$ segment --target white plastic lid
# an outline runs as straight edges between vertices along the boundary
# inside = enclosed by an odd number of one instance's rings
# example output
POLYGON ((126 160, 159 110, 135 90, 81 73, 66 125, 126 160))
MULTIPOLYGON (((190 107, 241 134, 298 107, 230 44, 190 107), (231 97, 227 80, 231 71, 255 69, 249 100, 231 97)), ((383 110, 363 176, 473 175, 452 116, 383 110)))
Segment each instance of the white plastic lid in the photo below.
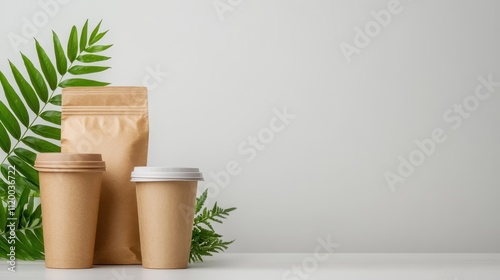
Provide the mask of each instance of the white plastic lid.
POLYGON ((198 168, 172 167, 151 167, 139 166, 135 167, 131 174, 131 181, 134 182, 164 181, 204 181, 203 176, 198 168))

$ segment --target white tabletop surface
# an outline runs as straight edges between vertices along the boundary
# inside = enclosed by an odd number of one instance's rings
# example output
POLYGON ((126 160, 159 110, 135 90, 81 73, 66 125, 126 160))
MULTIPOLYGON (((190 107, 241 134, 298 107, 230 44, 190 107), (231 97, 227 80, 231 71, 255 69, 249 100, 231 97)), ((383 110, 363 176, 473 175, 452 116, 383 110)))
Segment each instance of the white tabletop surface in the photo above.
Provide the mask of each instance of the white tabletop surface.
POLYGON ((170 279, 179 280, 188 279, 193 280, 200 279, 249 279, 304 280, 308 279, 375 280, 481 280, 500 280, 500 254, 331 254, 327 255, 299 254, 233 254, 225 253, 209 258, 203 263, 191 264, 188 269, 176 270, 160 270, 144 269, 138 265, 96 266, 92 269, 74 270, 46 269, 43 262, 17 262, 16 273, 8 272, 6 263, 0 272, 0 279, 14 279, 75 280, 109 280, 170 279))

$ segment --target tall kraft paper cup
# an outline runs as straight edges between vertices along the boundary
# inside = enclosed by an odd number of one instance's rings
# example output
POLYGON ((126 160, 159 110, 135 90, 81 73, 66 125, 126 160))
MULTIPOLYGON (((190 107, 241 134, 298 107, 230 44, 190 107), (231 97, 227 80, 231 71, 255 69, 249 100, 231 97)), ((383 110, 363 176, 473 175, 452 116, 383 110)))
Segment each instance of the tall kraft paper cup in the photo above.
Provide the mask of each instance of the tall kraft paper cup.
POLYGON ((45 249, 45 267, 50 268, 91 268, 93 263, 94 249, 101 184, 102 173, 105 169, 105 165, 100 154, 47 153, 37 154, 35 168, 39 173, 44 245, 45 249))
POLYGON ((144 268, 170 269, 187 268, 190 251, 196 196, 197 182, 203 180, 202 175, 197 168, 142 167, 135 167, 131 181, 136 182, 137 201, 142 258, 142 264, 144 268))

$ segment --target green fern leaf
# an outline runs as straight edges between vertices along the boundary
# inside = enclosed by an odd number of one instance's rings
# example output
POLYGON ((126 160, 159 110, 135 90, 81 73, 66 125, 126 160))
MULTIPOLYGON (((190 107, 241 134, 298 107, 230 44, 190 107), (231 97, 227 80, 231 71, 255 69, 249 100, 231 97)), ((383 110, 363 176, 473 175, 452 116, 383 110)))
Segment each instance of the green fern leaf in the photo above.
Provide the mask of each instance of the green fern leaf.
POLYGON ((97 34, 94 38, 90 40, 89 45, 92 45, 96 43, 102 39, 108 32, 109 30, 108 29, 107 31, 97 34))
POLYGON ((11 143, 10 138, 6 130, 3 125, 0 124, 0 147, 3 151, 7 153, 10 151, 11 147, 11 143))
POLYGON ((27 71, 30 78, 30 80, 37 94, 42 101, 43 102, 47 102, 48 98, 48 91, 45 80, 44 79, 41 73, 37 70, 33 64, 25 55, 21 53, 22 58, 27 71))
MULTIPOLYGON (((14 218, 17 219, 20 217, 29 198, 29 195, 31 191, 28 189, 24 189, 20 197, 17 201, 17 204, 15 212, 14 218)), ((17 226, 18 228, 21 226, 18 222, 17 226)))
POLYGON ((42 223, 41 216, 41 205, 40 203, 30 216, 30 222, 28 226, 32 228, 35 228, 35 235, 41 240, 39 241, 43 241, 42 237, 42 235, 37 233, 38 229, 37 231, 36 227, 40 227, 39 231, 42 231, 41 226, 41 221, 42 223))
MULTIPOLYGON (((7 205, 4 205, 1 201, 0 204, 0 231, 4 231, 6 228, 8 216, 7 213, 7 205)), ((1 181, 5 184, 6 186, 5 182, 1 181)))
POLYGON ((59 85, 61 88, 72 87, 92 86, 104 86, 109 85, 109 83, 85 79, 73 78, 75 79, 70 79, 62 81, 59 85))
POLYGON ((68 55, 68 59, 72 62, 76 59, 78 51, 78 37, 77 30, 76 26, 73 26, 71 30, 70 37, 68 42, 67 51, 68 55))
POLYGON ((33 152, 29 150, 20 147, 13 149, 14 154, 15 154, 24 161, 29 164, 33 166, 36 158, 36 154, 33 152))
POLYGON ((199 198, 197 198, 195 209, 195 214, 199 213, 204 205, 208 195, 208 189, 206 189, 199 198))
POLYGON ((54 54, 55 52, 56 63, 57 69, 60 75, 64 75, 66 73, 67 69, 67 60, 64 51, 60 42, 59 38, 55 32, 52 32, 53 34, 54 54))
POLYGON ((48 110, 40 114, 40 117, 44 120, 51 123, 59 125, 61 124, 61 112, 57 111, 48 110))
POLYGON ((58 152, 60 152, 60 148, 59 146, 45 140, 30 136, 25 136, 21 141, 27 146, 31 148, 36 151, 43 153, 58 152))
POLYGON ((30 165, 18 157, 16 156, 9 156, 7 160, 14 166, 15 166, 17 171, 30 181, 35 184, 37 185, 39 184, 38 175, 37 171, 30 165))
POLYGON ((83 66, 77 65, 72 67, 67 71, 70 73, 74 75, 81 75, 95 73, 101 72, 106 70, 110 68, 111 67, 97 66, 83 66))
POLYGON ((111 58, 110 57, 99 55, 89 54, 85 54, 83 55, 79 55, 81 56, 77 57, 77 60, 81 62, 88 63, 104 61, 105 61, 111 58))
MULTIPOLYGON (((89 38, 89 42, 94 41, 95 38, 99 31, 100 27, 102 23, 102 20, 101 20, 94 29, 91 33, 90 37, 89 38)), ((92 45, 90 42, 89 45, 92 45)))
POLYGON ((0 82, 2 86, 9 105, 12 110, 19 120, 25 127, 29 127, 29 116, 25 106, 15 91, 2 72, 0 70, 0 82))
POLYGON ((0 252, 2 252, 2 255, 5 256, 10 252, 10 249, 8 245, 9 244, 7 239, 6 236, 0 235, 0 252))
POLYGON ((87 45, 87 41, 88 37, 87 38, 88 26, 88 21, 87 19, 82 29, 80 40, 80 43, 79 48, 80 46, 80 52, 82 52, 86 49, 87 45))
POLYGON ((30 181, 24 177, 23 176, 19 176, 16 181, 17 186, 21 191, 25 189, 30 189, 34 191, 33 195, 38 196, 39 194, 40 189, 38 184, 35 184, 30 181))
POLYGON ((16 82, 27 104, 33 112, 38 113, 40 108, 40 106, 38 98, 33 89, 23 76, 15 66, 16 65, 12 64, 9 60, 10 67, 16 82))
POLYGON ((21 136, 21 131, 20 126, 14 116, 4 103, 0 101, 0 121, 14 138, 17 140, 19 140, 21 136))
POLYGON ((55 69, 50 59, 44 49, 40 46, 39 42, 35 40, 36 44, 36 49, 42 71, 51 89, 54 90, 57 88, 57 74, 55 69))
POLYGON ((114 45, 97 45, 95 46, 90 47, 84 50, 87 52, 90 53, 96 53, 104 51, 108 49, 114 45))
POLYGON ((31 127, 31 132, 32 130, 35 134, 48 138, 58 140, 60 140, 61 136, 61 132, 60 128, 43 125, 35 125, 31 127))
POLYGON ((208 190, 205 190, 200 197, 197 198, 195 209, 196 216, 195 216, 194 220, 191 244, 191 248, 189 260, 190 262, 203 261, 203 257, 211 256, 215 253, 221 252, 227 249, 229 245, 235 241, 222 241, 222 235, 217 234, 210 221, 215 222, 222 223, 222 219, 224 219, 233 211, 237 209, 235 207, 226 209, 219 207, 216 202, 211 209, 204 207, 208 194, 208 190))
POLYGON ((50 98, 49 103, 53 104, 54 105, 61 106, 62 104, 62 96, 61 94, 57 94, 50 98))

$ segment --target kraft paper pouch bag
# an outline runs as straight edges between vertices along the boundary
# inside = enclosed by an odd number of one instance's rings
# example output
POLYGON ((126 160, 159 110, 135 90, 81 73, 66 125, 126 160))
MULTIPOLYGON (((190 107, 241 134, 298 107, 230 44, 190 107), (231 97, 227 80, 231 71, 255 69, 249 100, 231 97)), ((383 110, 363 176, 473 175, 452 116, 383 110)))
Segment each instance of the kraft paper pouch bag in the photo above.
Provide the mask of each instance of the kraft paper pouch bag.
POLYGON ((146 165, 149 131, 147 96, 147 89, 143 87, 76 87, 63 89, 62 96, 62 119, 61 146, 63 152, 80 153, 100 153, 105 162, 107 171, 103 173, 95 247, 94 264, 141 264, 141 258, 135 186, 130 180, 130 174, 134 167, 146 165))

